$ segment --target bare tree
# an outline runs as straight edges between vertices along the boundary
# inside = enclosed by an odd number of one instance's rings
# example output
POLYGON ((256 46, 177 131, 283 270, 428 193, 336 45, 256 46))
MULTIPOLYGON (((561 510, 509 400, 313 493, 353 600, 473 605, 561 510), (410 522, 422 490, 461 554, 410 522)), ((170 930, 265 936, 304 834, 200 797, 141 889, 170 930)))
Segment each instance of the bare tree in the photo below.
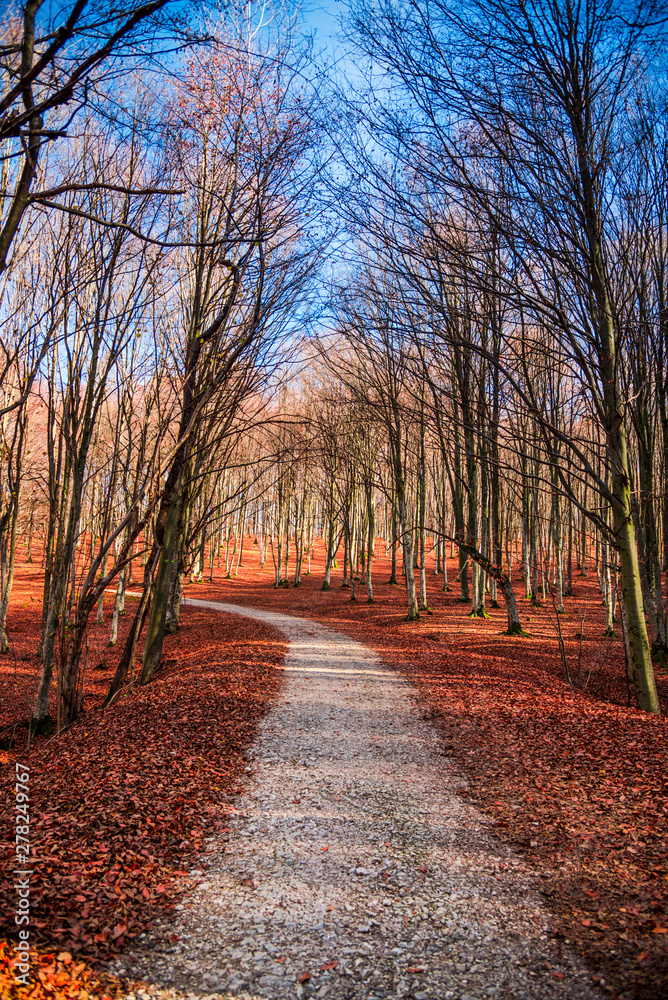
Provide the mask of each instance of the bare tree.
MULTIPOLYGON (((372 12, 364 1, 355 7, 351 27, 364 50, 389 72, 411 103, 411 117, 404 113, 405 103, 388 97, 374 121, 376 141, 418 168, 431 189, 447 191, 452 201, 479 215, 482 230, 492 226, 514 261, 512 277, 497 271, 496 292, 524 316, 518 348, 519 372, 532 346, 525 334, 537 325, 549 330, 587 396, 592 415, 603 432, 610 486, 576 443, 551 423, 544 402, 526 381, 524 391, 529 409, 538 422, 545 449, 552 454, 558 439, 585 468, 589 482, 613 512, 609 536, 619 556, 621 589, 629 632, 630 670, 639 708, 659 711, 644 615, 632 506, 625 402, 620 380, 619 315, 615 307, 612 274, 615 205, 610 187, 623 140, 627 104, 634 78, 659 36, 658 6, 643 2, 627 7, 613 2, 557 3, 544 10, 518 2, 479 0, 456 6, 445 0, 397 5, 388 0, 372 12)), ((398 187, 402 200, 411 199, 410 184, 398 187)), ((490 351, 476 346, 478 354, 490 360, 490 351)), ((591 507, 586 513, 596 522, 597 515, 591 507)), ((567 488, 560 466, 560 483, 567 488)))
MULTIPOLYGON (((119 3, 108 0, 70 0, 64 3, 48 3, 44 0, 26 0, 7 14, 0 44, 0 72, 3 78, 3 92, 0 98, 0 138, 7 143, 5 183, 0 211, 0 272, 6 267, 13 242, 31 204, 58 204, 58 198, 67 191, 85 190, 91 183, 90 179, 64 182, 34 190, 46 145, 66 141, 73 119, 79 110, 92 102, 103 79, 130 69, 131 61, 139 57, 143 60, 175 45, 178 39, 177 22, 168 23, 166 15, 174 0, 123 0, 119 3)), ((98 178, 94 183, 98 186, 108 184, 110 179, 98 178)), ((132 188, 120 180, 120 186, 130 192, 132 188)), ((72 204, 62 204, 63 210, 72 211, 72 204)))
POLYGON ((142 667, 142 683, 149 681, 159 665, 163 644, 172 564, 178 541, 184 489, 192 450, 192 435, 205 413, 232 414, 267 370, 271 348, 285 332, 293 309, 308 283, 315 259, 312 247, 300 238, 299 217, 311 193, 309 162, 314 138, 297 69, 289 60, 289 37, 278 51, 265 52, 247 24, 240 34, 223 36, 217 49, 192 63, 174 110, 172 140, 187 191, 182 220, 186 247, 174 260, 179 286, 178 313, 181 321, 180 406, 178 445, 166 479, 164 495, 154 525, 155 542, 160 551, 142 667))

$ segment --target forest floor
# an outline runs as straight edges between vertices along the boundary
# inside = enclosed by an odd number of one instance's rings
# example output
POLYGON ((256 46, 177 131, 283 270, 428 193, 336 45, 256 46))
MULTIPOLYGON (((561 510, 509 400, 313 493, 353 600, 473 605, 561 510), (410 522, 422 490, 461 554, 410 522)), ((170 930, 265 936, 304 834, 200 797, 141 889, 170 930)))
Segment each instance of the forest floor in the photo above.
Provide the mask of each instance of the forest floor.
POLYGON ((244 613, 279 627, 289 640, 281 697, 263 719, 251 753, 248 789, 238 801, 239 814, 231 819, 229 841, 211 859, 205 878, 173 920, 160 923, 112 966, 117 971, 145 984, 128 993, 128 1000, 139 1000, 141 990, 163 1000, 378 1000, 604 1000, 581 959, 551 933, 552 919, 537 890, 538 879, 517 854, 499 841, 489 821, 458 794, 466 781, 443 749, 440 736, 417 702, 413 686, 364 645, 316 621, 271 611, 210 602, 221 613, 244 613))
MULTIPOLYGON (((566 684, 551 603, 536 608, 520 600, 521 616, 529 638, 505 638, 505 611, 491 608, 489 620, 467 618, 456 587, 443 594, 441 579, 428 572, 430 612, 415 623, 404 622, 405 589, 388 585, 389 561, 374 560, 374 604, 368 604, 362 586, 355 604, 341 587, 341 570, 333 572, 331 591, 322 593, 323 561, 319 548, 301 588, 274 588, 270 562, 260 571, 257 548, 247 539, 239 575, 227 581, 216 568, 213 583, 186 586, 184 594, 315 618, 361 641, 415 684, 424 713, 436 725, 448 753, 468 777, 468 799, 491 820, 498 836, 519 851, 541 878, 543 895, 554 916, 554 934, 584 956, 594 981, 620 1000, 668 997, 668 726, 666 718, 650 717, 629 707, 621 639, 603 639, 604 617, 595 571, 573 576, 574 595, 566 599, 561 624, 570 669, 586 691, 566 684)), ((164 666, 157 681, 104 714, 98 708, 119 654, 105 648, 108 621, 89 633, 86 715, 56 741, 39 740, 31 750, 32 837, 39 861, 34 898, 42 993, 34 996, 123 996, 114 980, 96 980, 93 961, 118 951, 159 913, 167 912, 192 884, 207 827, 223 826, 243 785, 243 765, 260 716, 277 696, 284 643, 268 626, 184 607, 180 632, 166 641, 164 666)), ((20 565, 10 615, 13 652, 3 661, 0 685, 2 736, 28 715, 37 680, 36 646, 41 577, 37 566, 20 565)), ((8 848, 0 894, 14 904, 8 848)), ((668 704, 668 671, 656 666, 662 708, 668 704)), ((11 793, 13 771, 1 768, 7 797, 11 793)), ((10 972, 6 972, 2 996, 12 997, 10 972)))
MULTIPOLYGON (((11 752, 0 752, 0 791, 8 808, 3 811, 0 881, 0 966, 1 999, 125 997, 126 989, 116 978, 100 975, 98 962, 122 950, 160 914, 170 913, 200 875, 205 838, 213 831, 224 832, 238 795, 242 793, 247 751, 254 739, 258 721, 277 697, 286 644, 279 632, 262 623, 240 618, 227 619, 205 609, 188 609, 178 634, 167 638, 162 667, 155 681, 102 712, 99 707, 112 679, 132 614, 133 600, 128 598, 116 648, 108 649, 109 613, 101 626, 90 626, 83 717, 56 739, 38 738, 26 753, 27 730, 20 724, 30 716, 40 671, 35 654, 39 632, 41 574, 36 566, 20 565, 9 617, 10 655, 0 660, 0 736, 15 738, 11 752), (32 958, 30 976, 34 992, 15 985, 10 938, 16 938, 14 875, 14 761, 17 756, 30 764, 30 844, 35 858, 30 886, 32 958)), ((113 595, 105 601, 110 614, 113 595)))

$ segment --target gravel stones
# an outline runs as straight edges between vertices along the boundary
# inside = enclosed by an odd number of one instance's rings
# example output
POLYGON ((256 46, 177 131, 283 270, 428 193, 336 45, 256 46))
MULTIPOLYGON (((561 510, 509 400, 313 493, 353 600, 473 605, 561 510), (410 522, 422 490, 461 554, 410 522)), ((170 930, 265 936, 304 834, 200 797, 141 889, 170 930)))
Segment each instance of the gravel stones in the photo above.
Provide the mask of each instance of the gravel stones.
POLYGON ((191 601, 220 611, 256 617, 282 630, 290 641, 280 702, 264 717, 253 753, 247 793, 238 801, 227 842, 212 857, 205 878, 171 922, 155 927, 149 940, 116 963, 113 971, 152 984, 141 987, 153 997, 199 997, 354 1000, 478 1000, 515 998, 589 1000, 601 995, 590 986, 587 970, 549 934, 550 920, 534 888, 534 878, 518 857, 493 837, 484 818, 458 796, 464 781, 444 754, 435 729, 421 718, 409 684, 385 668, 375 654, 343 635, 305 619, 210 602, 191 601))

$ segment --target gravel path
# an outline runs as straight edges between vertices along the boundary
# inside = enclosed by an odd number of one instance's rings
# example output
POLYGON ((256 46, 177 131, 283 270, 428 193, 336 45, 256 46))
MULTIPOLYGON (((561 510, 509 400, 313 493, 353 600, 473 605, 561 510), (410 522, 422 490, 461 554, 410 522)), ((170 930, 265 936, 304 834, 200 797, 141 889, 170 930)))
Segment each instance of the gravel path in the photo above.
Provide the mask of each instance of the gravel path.
POLYGON ((354 1000, 401 998, 416 1000, 548 1000, 592 1000, 597 997, 584 967, 549 934, 550 920, 523 861, 495 839, 485 818, 456 795, 464 781, 442 750, 436 730, 421 718, 409 684, 386 669, 374 653, 340 633, 303 618, 192 599, 191 604, 255 618, 277 627, 289 640, 285 682, 279 703, 265 716, 252 754, 247 793, 239 800, 224 852, 215 854, 203 881, 171 923, 155 928, 134 955, 126 955, 116 970, 162 987, 134 991, 127 996, 200 997, 354 1000))

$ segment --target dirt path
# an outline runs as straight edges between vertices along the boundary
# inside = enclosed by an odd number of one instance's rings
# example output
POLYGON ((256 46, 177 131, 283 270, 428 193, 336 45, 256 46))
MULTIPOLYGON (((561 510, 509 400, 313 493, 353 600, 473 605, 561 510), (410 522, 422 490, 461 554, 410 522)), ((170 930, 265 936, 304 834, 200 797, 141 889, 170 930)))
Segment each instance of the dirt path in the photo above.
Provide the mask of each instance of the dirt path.
POLYGON ((205 878, 173 924, 157 927, 138 953, 125 956, 122 972, 166 987, 163 994, 243 998, 402 998, 445 1000, 593 998, 601 995, 590 988, 588 972, 549 935, 549 917, 521 860, 496 840, 484 818, 456 795, 463 783, 442 751, 435 729, 421 717, 408 683, 385 668, 375 654, 342 634, 307 619, 194 599, 191 604, 260 619, 283 631, 290 644, 281 699, 263 720, 249 770, 248 791, 240 801, 224 852, 216 854, 205 878))

